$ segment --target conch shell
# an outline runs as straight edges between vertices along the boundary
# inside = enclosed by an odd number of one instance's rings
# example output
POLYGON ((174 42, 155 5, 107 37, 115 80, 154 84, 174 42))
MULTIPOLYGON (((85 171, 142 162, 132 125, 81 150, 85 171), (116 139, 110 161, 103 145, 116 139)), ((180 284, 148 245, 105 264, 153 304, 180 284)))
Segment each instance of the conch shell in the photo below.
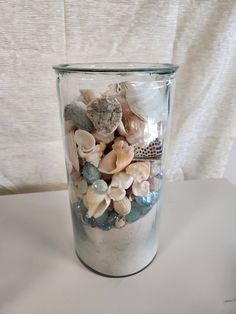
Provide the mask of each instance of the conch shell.
POLYGON ((95 192, 94 191, 92 187, 93 186, 89 186, 86 194, 83 199, 84 204, 87 209, 88 209, 88 213, 87 214, 89 218, 92 217, 97 218, 101 216, 105 211, 110 204, 111 201, 107 194, 99 194, 95 192))
POLYGON ((130 212, 131 208, 131 203, 129 199, 125 196, 122 200, 118 201, 113 201, 113 206, 115 211, 122 217, 126 215, 130 212))
POLYGON ((68 155, 68 157, 74 168, 79 172, 80 168, 79 164, 79 160, 77 151, 76 144, 74 137, 74 131, 72 131, 67 134, 66 133, 65 140, 65 144, 67 149, 68 155))
POLYGON ((129 165, 126 169, 126 173, 130 175, 134 178, 134 180, 140 183, 141 182, 145 180, 147 180, 150 175, 150 162, 146 161, 144 162, 135 162, 129 165))
POLYGON ((112 200, 115 201, 119 201, 123 199, 125 197, 126 193, 125 189, 120 187, 116 187, 110 186, 107 193, 112 200))
POLYGON ((103 157, 99 165, 99 168, 100 172, 108 174, 113 174, 123 170, 127 166, 129 165, 132 160, 134 156, 134 151, 133 147, 129 146, 125 141, 122 140, 117 142, 112 145, 112 151, 103 157))
POLYGON ((126 190, 127 189, 132 185, 133 181, 134 180, 132 176, 124 171, 117 173, 112 176, 111 186, 113 187, 117 187, 122 188, 126 190))
POLYGON ((150 183, 147 181, 137 182, 139 181, 134 181, 133 185, 132 186, 132 191, 135 196, 142 196, 140 197, 147 196, 149 194, 150 190, 150 183))
POLYGON ((95 131, 92 133, 94 137, 98 143, 102 142, 106 144, 107 144, 111 143, 114 139, 114 133, 107 134, 101 133, 97 131, 95 131))

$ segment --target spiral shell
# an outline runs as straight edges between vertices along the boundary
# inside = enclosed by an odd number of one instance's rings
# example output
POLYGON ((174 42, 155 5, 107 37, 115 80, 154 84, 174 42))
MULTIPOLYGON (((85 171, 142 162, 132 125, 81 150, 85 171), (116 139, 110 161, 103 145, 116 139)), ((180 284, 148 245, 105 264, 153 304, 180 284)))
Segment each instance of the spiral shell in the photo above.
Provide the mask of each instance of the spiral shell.
POLYGON ((131 208, 131 203, 129 199, 125 196, 122 200, 118 201, 113 201, 113 206, 115 211, 122 217, 126 215, 130 212, 131 208))
POLYGON ((126 143, 126 142, 121 140, 117 142, 112 145, 113 150, 103 157, 99 165, 99 170, 103 173, 109 174, 113 174, 123 170, 127 165, 129 165, 133 158, 134 154, 133 148, 126 143))
POLYGON ((90 218, 91 217, 97 218, 101 216, 105 211, 110 204, 111 201, 109 197, 105 194, 99 194, 95 192, 94 191, 92 187, 93 186, 89 186, 86 194, 83 199, 84 204, 85 206, 88 210, 87 216, 90 218))
POLYGON ((88 152, 92 151, 94 149, 96 142, 95 144, 95 139, 93 135, 88 132, 84 130, 78 129, 75 133, 75 142, 77 143, 79 150, 80 150, 85 153, 88 152))

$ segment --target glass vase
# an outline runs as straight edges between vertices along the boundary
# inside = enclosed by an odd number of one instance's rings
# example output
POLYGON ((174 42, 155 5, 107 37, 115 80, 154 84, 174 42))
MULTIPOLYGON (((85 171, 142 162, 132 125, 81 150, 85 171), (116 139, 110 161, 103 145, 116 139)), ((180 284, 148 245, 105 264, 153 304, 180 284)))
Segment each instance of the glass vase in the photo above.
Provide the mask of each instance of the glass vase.
POLYGON ((108 64, 73 64, 59 65, 53 67, 57 74, 57 85, 65 150, 65 157, 68 180, 68 186, 72 217, 76 252, 82 263, 95 272, 112 277, 120 277, 132 275, 143 269, 152 262, 157 253, 158 247, 158 235, 160 204, 163 183, 165 151, 175 79, 175 73, 178 67, 170 64, 136 64, 122 63, 108 64))

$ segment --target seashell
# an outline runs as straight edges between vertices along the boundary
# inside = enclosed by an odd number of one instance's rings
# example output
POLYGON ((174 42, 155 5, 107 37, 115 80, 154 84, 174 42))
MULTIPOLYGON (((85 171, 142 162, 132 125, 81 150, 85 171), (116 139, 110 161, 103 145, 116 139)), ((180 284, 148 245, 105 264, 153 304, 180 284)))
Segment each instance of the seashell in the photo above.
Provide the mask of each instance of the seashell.
POLYGON ((92 185, 93 191, 99 194, 105 194, 107 192, 108 188, 108 187, 107 183, 103 180, 99 179, 99 180, 94 181, 92 185))
POLYGON ((126 92, 125 82, 119 82, 121 83, 110 84, 108 85, 108 89, 103 93, 100 95, 105 96, 117 96, 119 95, 124 97, 126 92))
POLYGON ((132 191, 135 196, 147 196, 149 194, 150 190, 150 183, 147 181, 137 182, 139 181, 134 181, 133 185, 132 186, 132 191))
POLYGON ((148 180, 148 181, 150 184, 150 191, 158 191, 160 188, 161 180, 156 177, 150 177, 148 180))
POLYGON ((87 153, 85 153, 81 150, 78 148, 79 153, 80 157, 84 158, 86 161, 90 163, 96 167, 98 167, 100 161, 103 154, 104 149, 105 151, 106 145, 103 143, 99 143, 101 144, 96 145, 93 150, 87 153))
POLYGON ((88 132, 84 130, 78 129, 75 133, 75 142, 77 143, 79 150, 80 150, 85 153, 88 152, 92 151, 94 148, 96 143, 95 140, 94 136, 88 132))
POLYGON ((130 146, 124 141, 122 140, 117 142, 112 145, 113 150, 106 155, 105 155, 100 162, 99 167, 99 169, 102 173, 113 174, 123 170, 125 167, 129 165, 132 160, 134 155, 133 149, 134 148, 130 146))
POLYGON ((117 217, 115 223, 115 227, 118 228, 123 228, 124 227, 126 223, 124 219, 120 218, 117 217))
POLYGON ((94 191, 92 187, 93 186, 89 186, 86 194, 83 199, 84 204, 85 206, 88 210, 87 216, 90 218, 91 217, 97 218, 101 216, 105 211, 110 204, 111 201, 109 197, 105 194, 99 194, 95 192, 94 191))
POLYGON ((83 102, 79 101, 73 101, 72 103, 67 105, 64 110, 64 116, 66 120, 72 120, 76 126, 77 127, 80 129, 81 129, 85 130, 89 132, 93 130, 93 128, 94 128, 92 123, 87 116, 86 111, 87 107, 83 102))
POLYGON ((64 120, 64 128, 65 134, 70 133, 68 132, 74 131, 76 126, 75 125, 73 121, 71 120, 64 120))
POLYGON ((106 144, 107 144, 111 143, 114 139, 114 133, 107 134, 101 133, 97 132, 99 131, 96 131, 92 132, 92 133, 94 137, 98 143, 102 142, 106 144))
POLYGON ((161 161, 159 160, 154 160, 156 161, 152 161, 150 164, 150 176, 154 176, 158 175, 159 172, 160 174, 161 170, 161 161))
POLYGON ((146 162, 135 162, 129 165, 126 169, 126 173, 130 175, 134 178, 134 180, 140 183, 141 182, 145 180, 147 180, 150 175, 150 162, 148 161, 144 161, 146 162))
POLYGON ((125 171, 117 173, 112 176, 111 186, 113 187, 117 187, 124 188, 125 190, 127 189, 132 185, 133 181, 134 180, 132 176, 128 174, 125 171))
POLYGON ((117 129, 120 135, 122 136, 126 136, 127 134, 127 133, 124 126, 123 122, 121 121, 117 129))
POLYGON ((125 82, 126 90, 126 97, 129 107, 133 113, 142 119, 146 120, 148 119, 152 119, 158 122, 162 120, 167 120, 168 116, 168 108, 166 95, 166 91, 167 85, 159 86, 157 82, 154 81, 150 82, 125 82))
POLYGON ((92 101, 96 99, 98 97, 93 90, 87 89, 81 89, 80 92, 81 95, 83 100, 85 101, 83 102, 87 105, 92 101))
POLYGON ((134 159, 161 159, 162 155, 162 146, 161 141, 157 138, 156 140, 151 143, 146 147, 134 147, 134 159))
POLYGON ((101 174, 96 167, 88 162, 86 162, 84 166, 82 171, 83 177, 89 184, 91 184, 95 181, 101 178, 101 174))
POLYGON ((66 133, 65 140, 65 145, 67 149, 68 155, 68 157, 74 168, 79 172, 80 169, 78 156, 76 144, 74 137, 74 132, 72 131, 67 134, 66 133))
POLYGON ((96 130, 101 133, 109 134, 114 132, 117 128, 120 123, 122 115, 122 111, 120 103, 119 103, 115 97, 111 96, 107 96, 107 97, 98 98, 91 102, 87 107, 87 115, 88 117, 92 122, 96 130))
POLYGON ((123 217, 124 216, 128 214, 130 212, 131 208, 131 203, 129 199, 125 196, 122 200, 118 201, 113 201, 113 205, 114 209, 119 215, 123 217))
POLYGON ((116 187, 110 186, 108 190, 108 194, 110 198, 114 201, 119 201, 123 199, 125 197, 126 193, 125 189, 120 187, 116 187))

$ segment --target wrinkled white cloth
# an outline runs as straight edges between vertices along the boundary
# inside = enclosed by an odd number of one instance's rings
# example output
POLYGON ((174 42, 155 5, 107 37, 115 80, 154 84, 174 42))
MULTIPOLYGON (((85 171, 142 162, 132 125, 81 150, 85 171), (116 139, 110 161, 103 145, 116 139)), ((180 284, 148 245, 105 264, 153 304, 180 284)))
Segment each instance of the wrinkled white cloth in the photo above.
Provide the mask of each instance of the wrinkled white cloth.
POLYGON ((192 0, 181 1, 161 0, 125 0, 121 1, 107 0, 96 1, 56 0, 24 1, 10 0, 0 1, 0 165, 1 169, 0 180, 0 194, 56 189, 65 187, 66 178, 55 83, 56 76, 51 68, 51 64, 74 62, 134 61, 173 63, 180 65, 177 77, 175 102, 173 112, 171 139, 169 147, 168 172, 169 179, 188 179, 218 177, 223 175, 224 169, 233 140, 236 135, 236 108, 235 104, 236 94, 235 83, 236 63, 236 0, 219 1, 215 0, 204 1, 192 0))

